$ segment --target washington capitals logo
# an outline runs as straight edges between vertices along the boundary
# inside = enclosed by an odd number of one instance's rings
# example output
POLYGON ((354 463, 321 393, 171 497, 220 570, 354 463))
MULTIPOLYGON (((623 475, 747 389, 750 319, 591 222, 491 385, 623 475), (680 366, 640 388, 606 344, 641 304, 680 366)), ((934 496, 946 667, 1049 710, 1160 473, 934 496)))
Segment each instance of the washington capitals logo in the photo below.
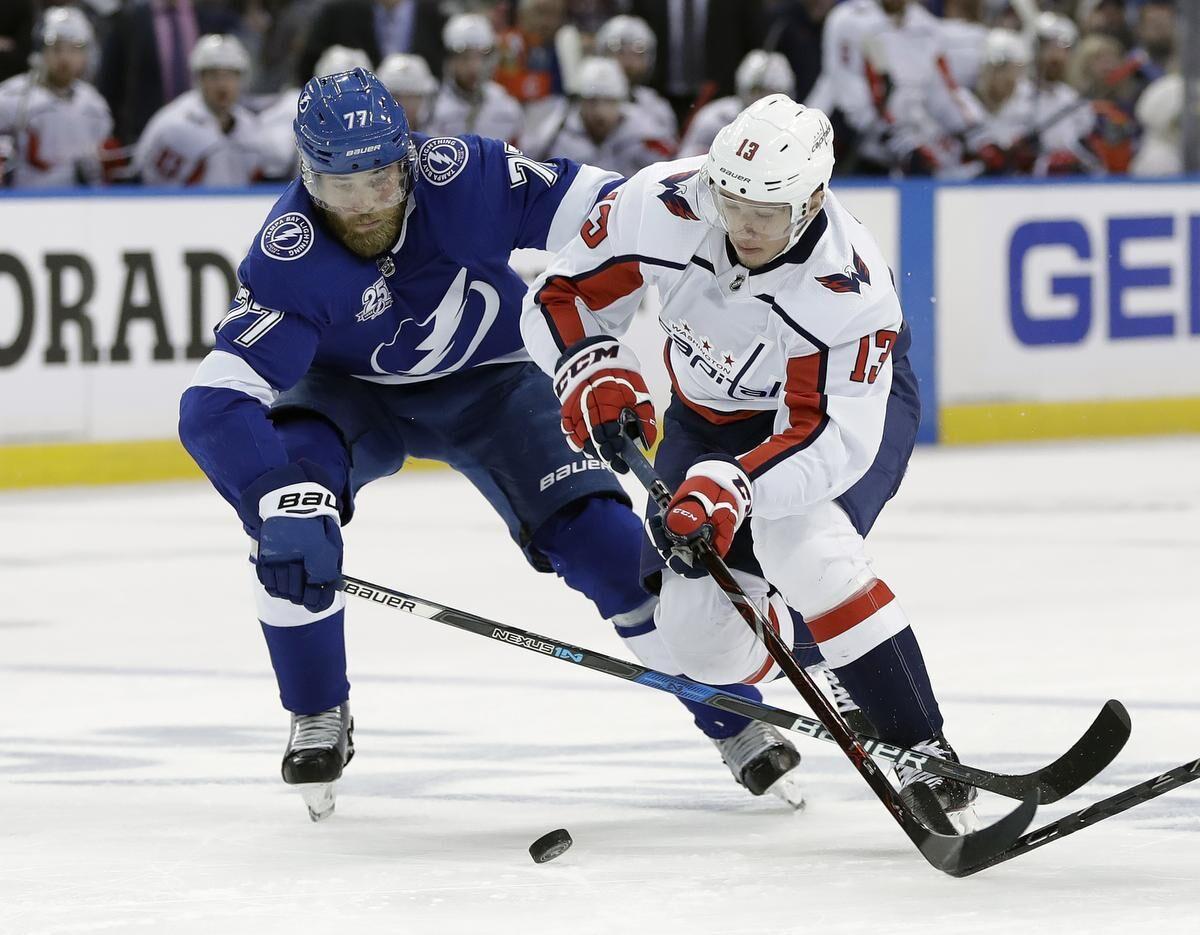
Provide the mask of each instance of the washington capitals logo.
POLYGON ((847 266, 843 273, 815 277, 819 283, 835 293, 846 293, 853 292, 861 295, 861 286, 864 282, 867 286, 871 284, 869 269, 852 246, 852 264, 847 266))
POLYGON ((700 220, 694 212, 682 192, 681 187, 688 179, 697 174, 698 169, 671 175, 660 182, 664 189, 657 197, 664 203, 672 215, 687 220, 700 220))

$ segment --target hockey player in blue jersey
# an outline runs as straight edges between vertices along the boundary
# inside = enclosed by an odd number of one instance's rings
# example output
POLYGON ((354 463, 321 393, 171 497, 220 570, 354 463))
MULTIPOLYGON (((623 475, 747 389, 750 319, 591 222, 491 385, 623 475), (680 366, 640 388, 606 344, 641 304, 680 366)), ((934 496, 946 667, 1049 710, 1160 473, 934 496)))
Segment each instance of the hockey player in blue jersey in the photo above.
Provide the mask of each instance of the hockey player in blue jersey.
MULTIPOLYGON (((465 475, 485 495, 535 569, 554 572, 590 599, 645 665, 671 668, 653 621, 654 600, 639 584, 640 525, 625 494, 601 461, 572 452, 561 432, 559 406, 549 381, 529 359, 518 328, 525 285, 507 263, 512 248, 560 248, 580 229, 596 200, 622 182, 619 176, 562 159, 537 163, 501 141, 479 138, 426 138, 410 132, 403 110, 369 71, 356 70, 309 81, 300 95, 295 125, 302 174, 276 202, 239 269, 240 288, 229 312, 216 328, 216 343, 180 400, 180 435, 185 446, 238 515, 252 539, 258 614, 291 729, 282 767, 284 781, 299 785, 315 821, 333 811, 333 784, 353 754, 343 623, 341 526, 353 516, 355 494, 366 482, 398 471, 409 455, 444 461, 465 475)), ((769 788, 795 806, 802 802, 795 780, 798 752, 772 728, 685 701, 738 780, 757 795, 769 788)), ((733 690, 757 699, 757 690, 737 685, 733 690)))

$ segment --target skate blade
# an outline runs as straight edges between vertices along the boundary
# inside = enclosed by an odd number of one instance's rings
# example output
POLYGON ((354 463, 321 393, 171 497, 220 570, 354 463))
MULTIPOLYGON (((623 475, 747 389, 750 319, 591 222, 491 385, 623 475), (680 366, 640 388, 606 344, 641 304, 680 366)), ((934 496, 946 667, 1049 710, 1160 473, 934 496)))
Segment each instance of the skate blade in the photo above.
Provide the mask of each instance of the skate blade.
POLYGON ((318 822, 330 816, 335 811, 335 803, 334 782, 326 783, 309 783, 301 784, 299 788, 309 814, 310 819, 314 822, 318 822))
POLYGON ((805 807, 805 799, 802 785, 798 775, 799 769, 793 769, 776 780, 766 791, 778 797, 792 808, 798 811, 805 807))

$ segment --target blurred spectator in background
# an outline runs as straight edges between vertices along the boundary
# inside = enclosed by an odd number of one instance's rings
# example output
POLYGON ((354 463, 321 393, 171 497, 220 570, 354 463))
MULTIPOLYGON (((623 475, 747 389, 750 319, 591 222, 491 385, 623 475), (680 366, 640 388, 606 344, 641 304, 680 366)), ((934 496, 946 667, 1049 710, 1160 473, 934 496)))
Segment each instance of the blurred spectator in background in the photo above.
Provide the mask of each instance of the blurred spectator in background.
POLYGON ((25 72, 28 66, 28 59, 32 50, 32 40, 36 16, 37 0, 5 0, 0 6, 0 81, 25 72))
MULTIPOLYGON (((864 65, 874 116, 873 126, 883 132, 865 134, 861 137, 859 170, 880 169, 921 176, 959 177, 973 169, 967 167, 963 138, 982 123, 986 114, 971 90, 957 85, 947 63, 942 23, 923 6, 910 0, 882 0, 881 7, 886 15, 882 25, 870 32, 863 42, 864 65)), ((855 125, 872 124, 865 116, 857 116, 855 125)))
POLYGON ((199 36, 208 33, 222 34, 236 32, 239 18, 215 0, 132 0, 109 18, 110 30, 103 48, 97 85, 112 110, 118 141, 127 145, 134 143, 153 114, 192 86, 188 58, 199 36))
POLYGON ((984 50, 988 29, 983 23, 983 0, 945 0, 942 28, 944 55, 951 74, 958 84, 967 88, 975 87, 983 64, 984 50))
POLYGON ((247 13, 244 18, 243 36, 255 65, 247 92, 255 95, 274 94, 296 82, 298 62, 307 40, 309 28, 321 0, 249 0, 247 13))
POLYGON ((51 6, 44 14, 39 31, 39 48, 30 70, 0 83, 0 136, 12 140, 8 159, 0 159, 0 178, 17 188, 95 185, 101 181, 101 148, 112 132, 113 121, 107 103, 91 85, 82 80, 94 42, 93 29, 81 10, 51 6))
POLYGON ((1081 0, 1076 13, 1076 21, 1083 35, 1101 33, 1111 36, 1121 43, 1123 48, 1131 48, 1134 42, 1127 18, 1125 0, 1081 0))
POLYGON ((653 72, 657 49, 657 39, 647 23, 638 17, 620 14, 607 21, 595 35, 594 54, 613 56, 622 67, 631 86, 633 102, 661 126, 663 134, 674 148, 678 140, 678 125, 674 111, 666 99, 646 84, 653 72))
POLYGON ((876 156, 871 168, 875 174, 886 171, 878 142, 880 131, 866 72, 863 50, 866 37, 886 26, 886 15, 877 0, 844 0, 833 8, 826 18, 823 31, 820 76, 805 102, 829 115, 834 128, 835 150, 835 172, 853 174, 864 162, 861 147, 874 145, 876 156))
POLYGON ((1133 153, 1138 130, 1133 114, 1134 104, 1142 87, 1136 76, 1141 64, 1139 55, 1124 56, 1120 43, 1109 35, 1097 33, 1083 37, 1074 53, 1068 70, 1070 84, 1090 103, 1094 123, 1088 139, 1088 149, 1097 156, 1108 173, 1127 173, 1133 153))
POLYGON ((523 112, 516 100, 491 78, 496 62, 496 35, 488 18, 480 14, 460 14, 450 18, 443 31, 445 58, 444 77, 435 99, 427 132, 435 136, 450 136, 468 133, 516 142, 523 129, 523 112))
POLYGON ((794 76, 788 61, 781 53, 753 50, 747 54, 737 69, 735 81, 736 94, 712 101, 695 113, 680 145, 678 155, 683 158, 706 153, 718 132, 731 121, 744 109, 759 99, 774 93, 782 93, 794 98, 794 76))
POLYGON ((763 4, 760 0, 630 0, 629 12, 645 20, 660 39, 651 84, 668 98, 682 126, 690 109, 700 107, 717 97, 735 93, 734 78, 738 65, 750 50, 760 47, 762 42, 763 4))
POLYGON ((499 57, 493 79, 519 102, 525 104, 563 94, 565 87, 559 53, 556 47, 556 37, 565 23, 566 7, 565 0, 518 0, 515 26, 504 31, 498 39, 499 57))
POLYGON ((1182 75, 1168 74, 1147 87, 1139 99, 1136 108, 1136 118, 1144 130, 1140 146, 1131 163, 1130 172, 1138 176, 1155 176, 1180 174, 1183 170, 1181 126, 1184 98, 1184 85, 1182 75))
POLYGON ((1171 67, 1176 47, 1176 33, 1179 27, 1176 21, 1175 3, 1171 0, 1146 0, 1139 6, 1135 34, 1137 45, 1134 51, 1142 60, 1139 76, 1142 88, 1164 76, 1171 67))
POLYGON ((296 82, 301 85, 312 75, 317 61, 324 50, 335 44, 363 50, 374 65, 390 54, 407 53, 420 55, 434 71, 439 71, 442 63, 441 33, 446 18, 436 0, 327 0, 317 11, 310 25, 308 39, 298 60, 296 82))
POLYGON ((1079 37, 1078 29, 1069 18, 1047 11, 1039 16, 1035 24, 1036 55, 1035 59, 1034 124, 1033 136, 1037 143, 1038 156, 1033 170, 1036 175, 1093 173, 1101 170, 1101 163, 1085 144, 1095 129, 1096 118, 1089 101, 1067 82, 1071 56, 1079 37))
POLYGON ((1029 42, 1023 34, 1007 29, 994 29, 989 31, 985 44, 984 61, 975 91, 986 113, 982 124, 969 137, 972 150, 987 175, 1029 174, 1037 157, 1036 139, 1031 136, 1035 126, 1034 107, 1035 92, 1028 73, 1032 55, 1029 42))
POLYGON ((414 131, 427 132, 427 124, 432 111, 433 102, 438 89, 438 84, 425 61, 419 56, 400 53, 395 53, 385 57, 376 70, 376 75, 405 111, 410 126, 414 131))
POLYGON ((765 25, 762 47, 766 51, 780 52, 787 59, 795 77, 796 99, 803 100, 810 95, 821 73, 822 63, 822 41, 826 19, 835 7, 835 0, 783 0, 783 2, 768 3, 764 9, 765 25))
POLYGON ((628 80, 619 64, 611 58, 590 57, 583 60, 579 70, 577 93, 575 100, 559 99, 554 109, 545 111, 545 123, 529 127, 520 147, 535 160, 562 156, 630 176, 649 164, 671 157, 671 148, 662 138, 662 130, 649 115, 630 100, 628 80))
POLYGON ((134 161, 144 184, 168 186, 242 186, 262 178, 264 162, 263 140, 256 117, 239 103, 242 85, 250 69, 250 59, 243 45, 235 36, 210 34, 198 39, 188 63, 197 87, 171 102, 151 118, 135 149, 134 161))
POLYGON ((293 126, 302 84, 310 77, 317 77, 351 70, 356 67, 371 68, 371 62, 363 50, 334 45, 326 49, 315 64, 313 74, 304 78, 304 82, 281 90, 273 102, 257 115, 264 154, 263 176, 268 179, 279 180, 293 178, 299 165, 293 126))

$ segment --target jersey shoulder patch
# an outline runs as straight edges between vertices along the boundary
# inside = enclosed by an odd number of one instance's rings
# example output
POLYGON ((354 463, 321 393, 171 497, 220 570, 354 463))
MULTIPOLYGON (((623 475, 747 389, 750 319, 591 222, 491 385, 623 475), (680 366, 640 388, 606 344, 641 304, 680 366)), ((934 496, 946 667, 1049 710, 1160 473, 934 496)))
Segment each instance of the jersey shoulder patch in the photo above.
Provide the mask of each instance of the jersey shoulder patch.
POLYGON ((658 181, 661 190, 657 194, 657 198, 662 202, 673 216, 686 220, 696 221, 700 220, 687 199, 683 188, 687 181, 698 175, 698 168, 673 174, 658 181))
POLYGON ((470 158, 470 149, 465 141, 456 137, 435 137, 427 140, 419 147, 417 159, 419 170, 428 182, 436 186, 445 186, 460 175, 466 167, 470 158))
POLYGON ((852 245, 851 250, 852 255, 851 260, 841 272, 815 277, 817 282, 832 292, 841 294, 850 293, 861 294, 862 286, 871 284, 871 274, 867 265, 860 256, 857 250, 852 245))
POLYGON ((259 245, 264 255, 272 259, 286 262, 296 260, 308 253, 315 240, 315 233, 312 222, 305 214, 295 211, 289 211, 273 219, 263 227, 260 237, 259 245))

